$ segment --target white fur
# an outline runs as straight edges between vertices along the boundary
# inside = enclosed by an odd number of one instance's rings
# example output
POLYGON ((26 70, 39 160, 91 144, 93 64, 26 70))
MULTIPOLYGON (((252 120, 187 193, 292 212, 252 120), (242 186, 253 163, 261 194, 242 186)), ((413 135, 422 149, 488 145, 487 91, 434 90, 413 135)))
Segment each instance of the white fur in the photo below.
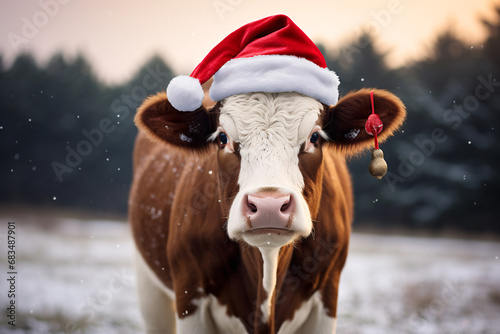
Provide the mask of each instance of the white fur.
MULTIPOLYGON (((263 93, 248 93, 229 97, 223 101, 219 120, 220 124, 218 132, 223 131, 228 135, 230 141, 239 143, 241 162, 238 183, 241 189, 233 201, 228 220, 228 236, 233 239, 243 238, 250 245, 259 247, 263 260, 263 287, 268 295, 261 305, 263 316, 262 321, 267 323, 271 310, 271 303, 276 283, 279 249, 300 236, 306 237, 311 233, 312 223, 308 206, 302 195, 304 180, 298 164, 301 145, 308 141, 313 131, 318 131, 321 135, 325 136, 320 127, 316 125, 322 106, 317 100, 294 92, 277 94, 263 93), (263 187, 275 187, 284 193, 290 193, 297 204, 291 227, 295 234, 291 235, 245 235, 246 219, 241 212, 244 195, 258 191, 263 187)), ((307 145, 309 152, 315 151, 307 145)))
POLYGON ((233 95, 252 92, 268 92, 272 93, 287 92, 297 92, 315 98, 328 105, 335 105, 338 100, 338 87, 340 83, 338 76, 327 68, 323 68, 306 59, 290 55, 262 55, 246 58, 235 58, 224 64, 213 76, 214 80, 210 90, 211 100, 218 101, 233 95))
POLYGON ((176 333, 175 328, 175 315, 174 292, 166 287, 158 278, 149 267, 140 254, 136 254, 136 261, 137 288, 141 312, 145 323, 145 332, 148 334, 172 334, 176 333))
POLYGON ((296 311, 292 320, 288 320, 283 323, 278 332, 278 334, 301 334, 305 333, 324 334, 335 334, 336 330, 336 318, 329 317, 323 305, 320 292, 318 291, 312 295, 310 299, 303 303, 301 307, 296 311))
POLYGON ((191 302, 197 306, 195 313, 181 319, 177 317, 178 329, 178 334, 216 334, 223 333, 246 334, 247 332, 243 324, 240 319, 233 316, 228 316, 226 307, 221 305, 213 295, 209 295, 199 299, 194 300, 191 302))
MULTIPOLYGON (((144 261, 141 255, 137 255, 136 259, 137 279, 140 307, 145 322, 147 334, 183 334, 200 333, 209 334, 226 333, 243 334, 247 332, 242 322, 239 318, 227 316, 227 308, 219 303, 212 294, 192 301, 197 307, 196 311, 186 317, 179 319, 176 313, 174 303, 174 292, 166 287, 157 277, 144 261)), ((304 333, 335 334, 336 319, 328 316, 322 302, 320 292, 314 293, 310 299, 304 302, 300 308, 296 311, 292 320, 284 321, 277 334, 299 334, 304 333)), ((273 254, 268 252, 263 256, 265 264, 263 285, 269 295, 273 293, 276 280, 276 273, 273 268, 277 258, 277 252, 273 254)), ((269 314, 269 304, 267 300, 260 306, 265 315, 264 321, 267 321, 269 314)), ((247 320, 253 322, 253 317, 247 320)))
POLYGON ((183 334, 202 333, 206 334, 229 333, 233 333, 238 334, 247 332, 241 320, 235 317, 227 315, 227 310, 226 306, 222 306, 212 294, 192 301, 197 307, 196 311, 192 314, 179 320, 175 307, 175 295, 173 291, 165 286, 148 266, 140 254, 136 255, 136 269, 139 299, 141 311, 145 324, 147 334, 183 334))
POLYGON ((271 303, 276 284, 277 276, 278 259, 279 253, 279 248, 275 247, 261 247, 259 249, 261 253, 263 260, 263 287, 267 294, 267 298, 264 301, 261 306, 261 310, 263 314, 262 322, 267 323, 271 312, 271 303))
MULTIPOLYGON (((304 181, 298 165, 301 145, 307 141, 318 119, 322 106, 318 100, 296 93, 281 93, 277 94, 263 93, 250 93, 232 96, 224 100, 219 121, 221 127, 233 142, 239 142, 241 164, 238 182, 240 190, 233 202, 228 219, 228 236, 233 239, 240 239, 246 227, 245 217, 243 217, 241 207, 245 194, 256 191, 262 187, 276 187, 284 192, 291 193, 297 205, 291 228, 298 234, 293 237, 301 236, 306 237, 311 233, 312 224, 308 206, 301 194, 304 186, 304 181)), ((279 240, 271 238, 270 242, 276 241, 275 246, 279 247, 291 242, 293 238, 285 240, 281 245, 279 240)))

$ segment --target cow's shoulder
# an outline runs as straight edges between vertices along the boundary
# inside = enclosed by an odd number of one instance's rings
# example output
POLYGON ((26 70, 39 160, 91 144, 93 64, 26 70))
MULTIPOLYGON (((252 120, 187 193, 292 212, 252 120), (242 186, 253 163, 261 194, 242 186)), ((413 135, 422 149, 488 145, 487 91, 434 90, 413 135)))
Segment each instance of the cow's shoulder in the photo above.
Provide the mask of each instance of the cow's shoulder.
POLYGON ((216 208, 218 203, 217 188, 214 180, 212 189, 207 187, 207 181, 213 180, 216 175, 216 166, 215 155, 204 158, 185 154, 181 151, 156 142, 151 141, 139 132, 134 149, 134 176, 129 199, 129 217, 138 251, 142 254, 148 265, 166 286, 172 287, 172 281, 170 265, 166 251, 168 243, 175 246, 177 242, 189 244, 189 236, 197 233, 203 225, 203 221, 217 215, 213 214, 202 213, 204 207, 209 208, 214 212, 218 212, 216 208), (194 232, 183 235, 179 232, 187 223, 194 232), (205 199, 209 200, 201 204, 205 199))

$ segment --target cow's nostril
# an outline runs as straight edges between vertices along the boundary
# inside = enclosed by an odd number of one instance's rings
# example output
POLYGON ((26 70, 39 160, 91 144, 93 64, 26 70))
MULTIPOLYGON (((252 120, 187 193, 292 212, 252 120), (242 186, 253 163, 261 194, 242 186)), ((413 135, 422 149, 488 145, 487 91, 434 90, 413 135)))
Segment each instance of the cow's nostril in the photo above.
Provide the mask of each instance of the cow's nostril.
POLYGON ((252 213, 253 211, 253 213, 257 212, 257 206, 256 208, 255 204, 251 203, 248 203, 248 205, 252 213))
POLYGON ((256 214, 258 211, 258 202, 255 202, 259 200, 251 196, 247 196, 246 199, 246 214, 249 215, 256 214))
POLYGON ((287 203, 283 205, 282 206, 280 209, 281 212, 285 212, 288 208, 290 206, 289 203, 287 203))
POLYGON ((291 204, 291 198, 289 197, 286 201, 281 207, 280 210, 281 212, 285 212, 290 208, 291 204))
POLYGON ((248 226, 253 229, 266 228, 288 229, 291 225, 291 221, 296 207, 292 194, 285 194, 278 192, 259 192, 246 195, 243 203, 243 215, 248 226))
POLYGON ((293 201, 291 195, 286 195, 279 197, 277 197, 281 194, 272 194, 263 193, 265 194, 251 195, 247 195, 246 200, 246 204, 244 207, 244 214, 253 216, 254 215, 265 212, 279 214, 289 214, 293 209, 293 201))

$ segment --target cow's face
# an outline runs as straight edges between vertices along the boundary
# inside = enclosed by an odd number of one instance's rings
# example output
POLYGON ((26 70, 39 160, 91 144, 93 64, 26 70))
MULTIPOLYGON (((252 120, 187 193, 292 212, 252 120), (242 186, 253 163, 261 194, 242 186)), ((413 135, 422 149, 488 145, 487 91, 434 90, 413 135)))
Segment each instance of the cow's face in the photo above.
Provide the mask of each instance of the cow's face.
MULTIPOLYGON (((216 149, 219 168, 219 180, 222 208, 228 218, 227 229, 229 237, 235 240, 243 240, 254 247, 280 247, 300 237, 307 237, 313 229, 313 220, 318 212, 322 182, 322 154, 325 149, 337 150, 341 154, 352 154, 369 147, 373 139, 364 130, 364 124, 371 113, 370 90, 364 89, 342 98, 335 106, 324 106, 315 99, 296 93, 250 93, 231 96, 218 103, 211 112, 202 107, 192 112, 180 112, 173 108, 163 93, 146 100, 136 115, 136 124, 151 138, 184 150, 186 154, 193 152, 212 154, 216 149)), ((385 125, 378 139, 382 141, 394 132, 402 123, 405 115, 404 106, 398 98, 386 91, 374 90, 376 111, 385 125)))
POLYGON ((315 99, 295 93, 249 93, 232 96, 221 102, 217 129, 210 137, 220 145, 217 155, 219 164, 221 193, 223 195, 223 208, 228 217, 227 229, 229 237, 235 240, 243 240, 252 246, 265 247, 278 247, 288 243, 299 237, 306 237, 312 232, 312 218, 316 215, 321 184, 322 160, 321 142, 328 137, 322 129, 320 122, 323 105, 315 99))

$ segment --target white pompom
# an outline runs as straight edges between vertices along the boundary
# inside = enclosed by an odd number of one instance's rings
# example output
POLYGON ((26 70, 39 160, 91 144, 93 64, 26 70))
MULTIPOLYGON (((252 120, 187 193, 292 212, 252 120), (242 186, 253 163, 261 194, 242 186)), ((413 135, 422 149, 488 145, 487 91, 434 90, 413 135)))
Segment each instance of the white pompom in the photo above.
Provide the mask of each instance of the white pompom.
POLYGON ((193 111, 201 107, 204 97, 204 92, 198 79, 185 75, 181 75, 172 79, 169 84, 166 91, 169 102, 171 103, 173 107, 180 111, 193 111))

